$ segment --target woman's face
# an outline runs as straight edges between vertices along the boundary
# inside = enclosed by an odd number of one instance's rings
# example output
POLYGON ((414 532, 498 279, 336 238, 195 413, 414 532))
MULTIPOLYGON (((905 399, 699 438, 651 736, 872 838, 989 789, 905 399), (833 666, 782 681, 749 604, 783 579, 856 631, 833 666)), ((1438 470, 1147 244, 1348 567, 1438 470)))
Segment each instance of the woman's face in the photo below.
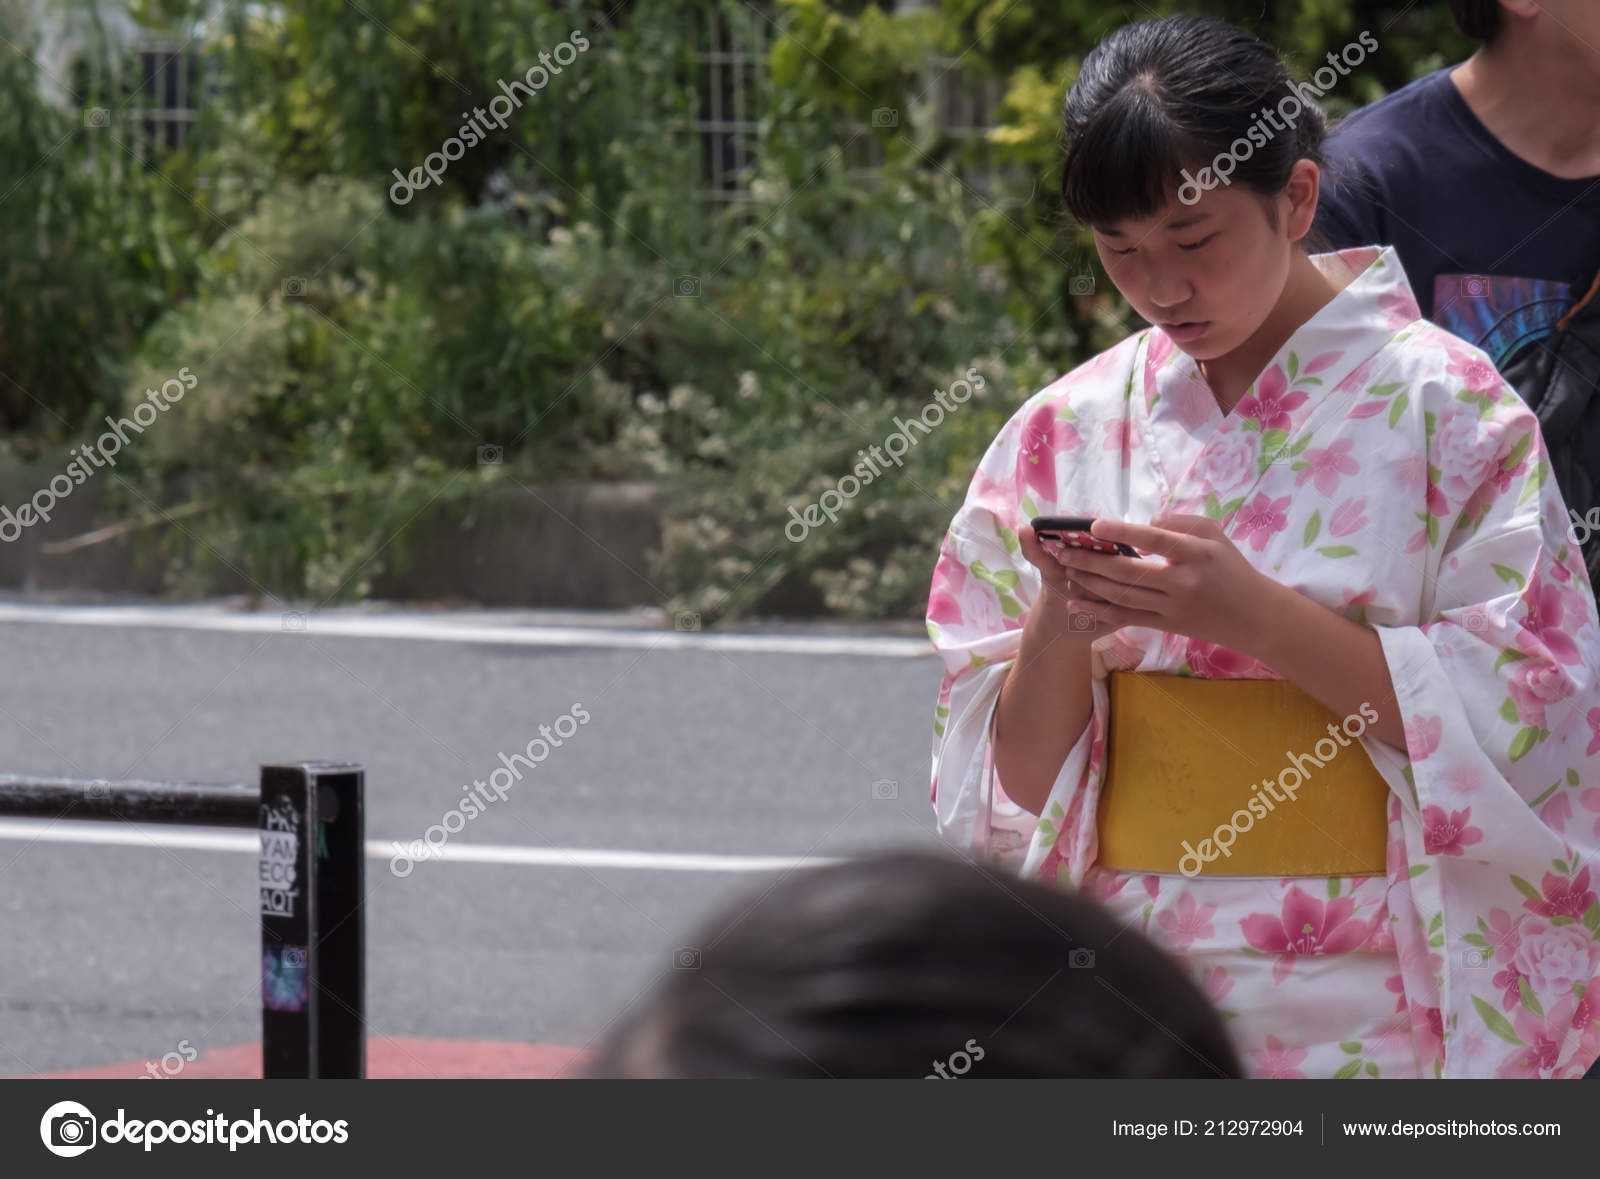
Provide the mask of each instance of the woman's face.
POLYGON ((1269 223, 1263 199, 1239 183, 1202 192, 1196 204, 1183 204, 1175 198, 1150 218, 1094 227, 1094 238, 1105 271, 1131 306, 1145 319, 1162 327, 1182 350, 1197 360, 1212 360, 1227 355, 1252 337, 1271 313, 1286 285, 1295 241, 1307 231, 1315 207, 1316 165, 1301 161, 1286 193, 1269 201, 1278 212, 1276 229, 1269 223), (1311 169, 1309 211, 1299 216, 1304 199, 1302 167, 1311 169))

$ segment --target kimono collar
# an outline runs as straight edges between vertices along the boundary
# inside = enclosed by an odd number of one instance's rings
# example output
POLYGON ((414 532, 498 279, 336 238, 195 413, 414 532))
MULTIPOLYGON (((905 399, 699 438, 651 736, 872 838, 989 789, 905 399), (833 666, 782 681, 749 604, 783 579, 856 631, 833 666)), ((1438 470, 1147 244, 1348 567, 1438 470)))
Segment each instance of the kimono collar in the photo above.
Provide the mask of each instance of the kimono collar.
POLYGON ((1257 478, 1312 420, 1349 412, 1348 393, 1366 384, 1376 355, 1402 330, 1420 318, 1419 308, 1393 247, 1368 246, 1312 256, 1311 260, 1332 282, 1346 285, 1288 338, 1228 415, 1222 414, 1195 361, 1180 350, 1160 328, 1150 328, 1145 335, 1144 397, 1134 401, 1142 430, 1149 432, 1154 461, 1165 470, 1169 511, 1194 511, 1207 494, 1205 472, 1215 468, 1218 451, 1240 449, 1239 436, 1250 434, 1257 478))
POLYGON ((1196 429, 1255 418, 1264 428, 1287 427, 1305 415, 1295 412, 1323 399, 1312 391, 1335 389, 1401 329, 1422 317, 1394 247, 1365 246, 1310 256, 1313 263, 1332 282, 1346 285, 1287 339, 1225 419, 1193 359, 1181 351, 1159 327, 1147 328, 1144 369, 1145 409, 1150 413, 1165 394, 1187 428, 1196 429))

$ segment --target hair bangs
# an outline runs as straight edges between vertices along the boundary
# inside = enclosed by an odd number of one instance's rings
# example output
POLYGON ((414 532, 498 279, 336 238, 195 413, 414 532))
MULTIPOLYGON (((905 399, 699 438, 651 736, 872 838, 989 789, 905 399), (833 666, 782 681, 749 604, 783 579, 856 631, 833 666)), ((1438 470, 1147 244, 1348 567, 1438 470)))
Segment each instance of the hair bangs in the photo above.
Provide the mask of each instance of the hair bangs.
POLYGON ((1181 170, 1204 154, 1171 121, 1153 90, 1136 79, 1121 88, 1097 109, 1091 120, 1072 139, 1063 168, 1061 190, 1064 205, 1079 223, 1104 227, 1128 219, 1142 219, 1157 213, 1175 196, 1182 181, 1181 170))

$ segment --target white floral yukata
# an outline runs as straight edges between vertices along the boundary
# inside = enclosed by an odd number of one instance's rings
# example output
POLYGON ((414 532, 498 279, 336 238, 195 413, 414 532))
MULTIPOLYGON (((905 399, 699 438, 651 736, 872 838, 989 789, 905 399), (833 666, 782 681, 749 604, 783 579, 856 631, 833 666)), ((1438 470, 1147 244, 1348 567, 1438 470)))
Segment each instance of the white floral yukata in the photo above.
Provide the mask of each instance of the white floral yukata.
MULTIPOLYGON (((1600 1053, 1600 907, 1591 868, 1600 850, 1600 621, 1534 417, 1479 350, 1423 320, 1394 251, 1370 247, 1312 259, 1343 290, 1294 333, 1230 414, 1223 415, 1193 360, 1153 327, 1094 358, 1027 400, 991 444, 942 545, 932 582, 927 627, 946 668, 936 706, 932 799, 943 835, 981 859, 1087 892, 1184 960, 1228 1020, 1250 1074, 1265 1077, 1580 1077, 1600 1053), (1250 656, 1148 628, 1127 628, 1093 643, 1093 715, 1056 777, 1041 818, 1011 803, 994 771, 990 743, 996 701, 1042 579, 1021 554, 1015 530, 1035 515, 1068 514, 1147 522, 1163 511, 1215 518, 1252 565, 1314 600, 1378 631, 1403 718, 1406 756, 1367 735, 1359 742, 1389 786, 1387 872, 1383 877, 1277 879, 1128 873, 1097 867, 1097 813, 1112 670, 1222 678, 1276 678, 1250 656)), ((1241 807, 1255 783, 1240 781, 1241 807)))

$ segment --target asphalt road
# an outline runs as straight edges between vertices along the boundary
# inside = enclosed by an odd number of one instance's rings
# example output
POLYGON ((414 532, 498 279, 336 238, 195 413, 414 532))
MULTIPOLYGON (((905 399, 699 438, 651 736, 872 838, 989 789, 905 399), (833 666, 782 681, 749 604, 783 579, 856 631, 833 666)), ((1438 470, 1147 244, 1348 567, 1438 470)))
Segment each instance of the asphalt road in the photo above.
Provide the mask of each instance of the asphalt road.
MULTIPOLYGON (((356 761, 366 768, 369 839, 414 841, 462 797, 461 791, 580 703, 590 720, 452 840, 454 844, 739 856, 821 857, 883 846, 934 846, 927 783, 931 714, 940 668, 934 657, 822 650, 803 632, 793 653, 640 645, 649 632, 615 630, 618 618, 558 619, 559 645, 340 635, 314 615, 304 631, 233 632, 141 623, 82 625, 70 610, 35 616, 0 612, 0 771, 86 778, 254 781, 261 763, 319 758, 356 761)), ((76 822, 65 843, 29 838, 10 820, 0 836, 0 1076, 80 1068, 174 1051, 183 1040, 200 1052, 259 1039, 259 934, 254 860, 249 854, 78 842, 76 822)), ((587 1045, 673 961, 673 952, 712 906, 760 887, 765 873, 718 869, 423 862, 405 879, 368 860, 369 1018, 372 1034, 587 1045)))

